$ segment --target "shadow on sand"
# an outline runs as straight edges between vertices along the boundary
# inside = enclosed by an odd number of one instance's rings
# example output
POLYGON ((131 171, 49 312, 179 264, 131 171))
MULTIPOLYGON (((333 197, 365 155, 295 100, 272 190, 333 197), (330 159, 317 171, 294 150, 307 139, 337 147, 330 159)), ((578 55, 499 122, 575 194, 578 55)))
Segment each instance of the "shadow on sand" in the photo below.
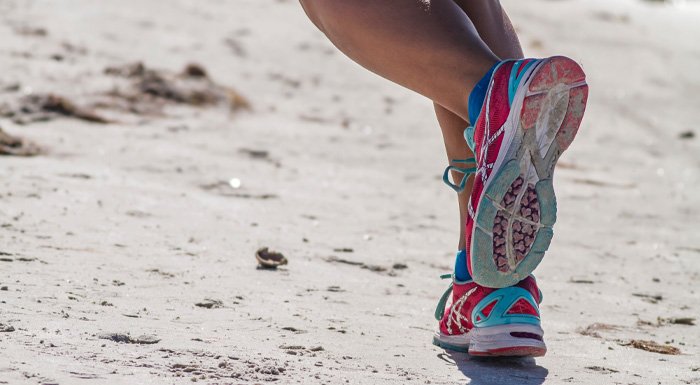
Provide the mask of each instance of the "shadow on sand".
POLYGON ((471 357, 465 353, 451 352, 447 352, 438 354, 438 358, 457 367, 469 380, 468 385, 539 385, 543 383, 548 375, 548 370, 541 366, 537 365, 533 358, 485 358, 471 357))

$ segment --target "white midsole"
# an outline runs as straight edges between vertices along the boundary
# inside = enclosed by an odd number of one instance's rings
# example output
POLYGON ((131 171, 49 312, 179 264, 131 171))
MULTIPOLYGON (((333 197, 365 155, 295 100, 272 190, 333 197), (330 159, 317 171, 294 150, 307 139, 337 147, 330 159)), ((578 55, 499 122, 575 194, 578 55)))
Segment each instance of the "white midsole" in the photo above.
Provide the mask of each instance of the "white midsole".
POLYGON ((500 339, 505 335, 509 335, 513 332, 523 332, 537 335, 541 337, 545 334, 539 325, 515 323, 514 324, 510 324, 487 327, 478 327, 471 330, 470 336, 472 340, 477 339, 485 341, 491 340, 500 339))
POLYGON ((442 333, 439 329, 435 333, 435 337, 442 342, 455 346, 467 348, 469 346, 471 338, 470 339, 471 330, 465 334, 453 335, 449 335, 442 333))
POLYGON ((542 339, 544 333, 540 326, 536 325, 522 324, 511 324, 509 325, 503 325, 473 329, 470 337, 469 352, 487 352, 500 349, 518 347, 529 347, 547 349, 542 339), (541 338, 514 337, 510 334, 514 332, 526 333, 538 336, 541 338))
POLYGON ((543 338, 544 333, 541 327, 537 325, 521 324, 516 323, 496 326, 475 328, 464 334, 456 335, 450 335, 444 334, 439 330, 435 332, 435 337, 442 342, 455 346, 464 347, 468 346, 470 350, 481 351, 512 347, 545 347, 544 341, 533 338, 514 337, 510 334, 515 332, 532 334, 543 338))

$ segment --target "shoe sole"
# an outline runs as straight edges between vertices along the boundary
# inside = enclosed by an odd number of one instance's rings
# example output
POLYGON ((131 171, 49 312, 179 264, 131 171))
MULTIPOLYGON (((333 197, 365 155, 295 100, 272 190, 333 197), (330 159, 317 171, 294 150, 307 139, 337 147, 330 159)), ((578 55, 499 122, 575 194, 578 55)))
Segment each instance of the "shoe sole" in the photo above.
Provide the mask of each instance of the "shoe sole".
POLYGON ((506 124, 512 124, 516 130, 507 130, 501 147, 507 151, 500 151, 492 175, 486 183, 475 215, 470 254, 472 278, 481 285, 496 288, 512 286, 528 276, 540 263, 551 242, 557 209, 552 179, 555 165, 561 155, 569 146, 575 137, 584 115, 588 94, 588 88, 583 70, 577 63, 567 57, 551 57, 537 64, 529 75, 525 76, 514 98, 511 113, 506 124))
POLYGON ((540 357, 545 355, 547 351, 543 338, 543 331, 539 326, 524 324, 510 324, 490 327, 474 328, 465 335, 455 336, 444 335, 439 331, 433 336, 433 344, 444 349, 466 353, 472 356, 485 357, 540 357))
POLYGON ((458 352, 467 353, 469 349, 469 332, 465 335, 458 335, 456 336, 446 335, 439 331, 437 331, 433 337, 433 343, 434 345, 446 350, 450 350, 458 352))

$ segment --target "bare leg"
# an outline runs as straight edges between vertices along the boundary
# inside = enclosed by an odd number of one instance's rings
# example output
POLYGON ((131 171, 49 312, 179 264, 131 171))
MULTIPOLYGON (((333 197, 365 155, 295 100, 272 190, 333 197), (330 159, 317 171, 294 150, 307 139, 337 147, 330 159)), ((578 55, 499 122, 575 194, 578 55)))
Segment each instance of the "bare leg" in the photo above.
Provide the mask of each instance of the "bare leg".
MULTIPOLYGON (((468 94, 479 79, 500 58, 522 58, 522 51, 513 28, 497 0, 299 0, 313 23, 329 37, 334 44, 355 61, 376 73, 431 98, 434 102, 437 117, 442 130, 448 159, 464 159, 472 156, 462 135, 468 120, 467 102, 468 94)), ((459 249, 465 248, 464 222, 471 185, 470 180, 463 193, 459 194, 460 222, 459 249)))
POLYGON ((518 59, 523 58, 523 52, 518 38, 514 28, 505 12, 502 8, 498 0, 454 0, 468 16, 473 22, 480 36, 497 56, 503 59, 518 59))
MULTIPOLYGON (((438 122, 441 128, 449 163, 452 159, 466 159, 474 156, 468 147, 464 138, 463 133, 468 123, 463 119, 436 103, 434 103, 435 111, 438 122)), ((465 249, 465 220, 467 213, 467 203, 472 190, 473 178, 470 178, 463 191, 457 195, 460 215, 460 228, 458 244, 458 250, 465 249)), ((457 173, 453 173, 453 180, 457 180, 463 176, 457 173)))
MULTIPOLYGON (((523 52, 513 26, 497 0, 454 0, 468 16, 472 21, 481 37, 495 54, 503 59, 523 57, 523 52)), ((463 132, 467 126, 468 122, 437 103, 433 103, 438 122, 441 128, 449 162, 453 159, 465 159, 473 156, 464 139, 463 132)), ((463 192, 458 194, 458 199, 460 215, 460 234, 458 244, 458 250, 465 249, 465 220, 467 212, 467 203, 471 193, 472 181, 470 180, 463 192)), ((452 175, 455 180, 462 176, 456 173, 452 175)))
POLYGON ((453 0, 300 0, 306 12, 313 21, 341 51, 366 68, 392 81, 424 95, 464 119, 468 118, 467 103, 469 92, 485 72, 499 59, 482 40, 470 19, 453 0))

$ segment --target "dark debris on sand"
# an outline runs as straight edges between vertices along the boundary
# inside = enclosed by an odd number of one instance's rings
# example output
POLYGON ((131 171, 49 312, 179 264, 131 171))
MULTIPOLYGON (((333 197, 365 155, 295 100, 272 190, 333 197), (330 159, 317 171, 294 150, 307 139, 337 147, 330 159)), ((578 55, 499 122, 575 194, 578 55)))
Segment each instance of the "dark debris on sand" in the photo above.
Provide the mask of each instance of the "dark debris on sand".
POLYGON ((282 253, 272 250, 267 247, 262 247, 256 251, 255 257, 258 263, 261 268, 270 269, 275 269, 278 267, 288 264, 288 260, 282 253))
POLYGON ((695 136, 695 132, 691 130, 687 130, 680 133, 679 136, 680 139, 693 139, 695 136))
POLYGON ((618 342, 622 346, 629 346, 633 347, 637 349, 644 350, 650 352, 668 355, 680 355, 681 351, 677 348, 670 345, 664 344, 660 344, 654 341, 648 340, 633 340, 628 341, 624 342, 618 342))
POLYGON ((181 73, 176 74, 165 71, 148 68, 141 61, 120 66, 109 67, 104 70, 105 74, 126 79, 127 83, 125 88, 116 87, 106 94, 112 99, 112 105, 108 102, 102 103, 100 107, 114 107, 124 109, 137 114, 156 114, 169 102, 199 107, 208 106, 227 106, 231 111, 248 110, 252 107, 247 99, 233 89, 219 84, 212 80, 205 69, 201 65, 193 63, 187 64, 181 73))
POLYGON ((15 330, 15 328, 13 326, 1 323, 0 324, 0 332, 14 332, 15 330))
POLYGON ((267 357, 260 357, 250 360, 243 360, 234 356, 225 357, 215 353, 203 351, 175 351, 168 349, 160 349, 170 355, 183 359, 189 355, 194 355, 197 359, 184 362, 174 362, 166 366, 174 377, 190 377, 193 383, 203 379, 209 384, 227 384, 276 382, 281 380, 290 368, 288 362, 283 362, 267 357))
POLYGON ((679 317, 665 318, 661 318, 659 317, 657 321, 659 325, 670 324, 683 325, 690 326, 694 326, 695 324, 696 319, 693 317, 679 317))
POLYGON ((594 323, 589 325, 585 328, 581 328, 577 329, 577 332, 582 335, 597 338, 602 338, 600 332, 618 331, 622 328, 616 325, 601 323, 594 323))
POLYGON ((95 123, 113 123, 115 122, 99 114, 98 110, 109 110, 124 111, 137 115, 163 116, 163 107, 169 104, 178 104, 196 107, 222 106, 231 111, 250 110, 251 106, 248 100, 234 89, 214 82, 202 65, 190 63, 179 74, 149 68, 140 62, 108 68, 103 71, 107 75, 118 78, 115 85, 112 89, 91 95, 91 102, 85 105, 79 105, 65 96, 52 93, 40 93, 21 96, 13 102, 0 105, 0 117, 10 118, 14 123, 23 125, 32 123, 49 121, 61 117, 68 117, 95 123))
POLYGON ((37 122, 49 121, 61 117, 70 117, 96 123, 109 123, 109 120, 99 115, 90 109, 85 107, 79 106, 66 97, 50 93, 45 94, 31 94, 21 97, 13 104, 5 104, 0 107, 0 117, 5 117, 11 119, 14 123, 22 125, 37 122))
POLYGON ((25 157, 38 155, 42 150, 35 144, 27 140, 10 135, 3 131, 0 126, 0 155, 21 156, 25 157))
POLYGON ((391 266, 391 268, 387 267, 387 266, 367 264, 363 262, 350 260, 349 259, 341 258, 332 255, 325 259, 328 263, 334 263, 360 267, 361 269, 365 269, 373 272, 380 273, 384 273, 390 276, 397 276, 397 270, 403 270, 408 268, 407 264, 400 263, 396 263, 391 266))
POLYGON ((150 335, 142 335, 138 337, 134 338, 127 334, 121 333, 101 333, 96 336, 100 339, 105 339, 113 341, 118 343, 139 344, 155 344, 161 341, 156 336, 150 335))
POLYGON ((223 303, 221 300, 206 298, 202 301, 197 303, 195 303, 195 306, 204 308, 208 309, 217 308, 221 308, 223 307, 223 303))

